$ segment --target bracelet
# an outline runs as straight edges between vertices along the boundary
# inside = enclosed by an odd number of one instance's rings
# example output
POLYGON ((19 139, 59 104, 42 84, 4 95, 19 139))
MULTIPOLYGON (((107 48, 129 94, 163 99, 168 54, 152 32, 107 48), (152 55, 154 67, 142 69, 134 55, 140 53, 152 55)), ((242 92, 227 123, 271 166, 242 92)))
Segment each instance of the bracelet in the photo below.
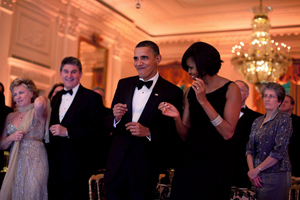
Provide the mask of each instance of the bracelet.
POLYGON ((216 127, 217 126, 221 124, 223 120, 221 116, 218 114, 218 115, 215 119, 211 121, 212 125, 216 127))
POLYGON ((258 171, 261 172, 262 171, 261 168, 258 168, 258 171))

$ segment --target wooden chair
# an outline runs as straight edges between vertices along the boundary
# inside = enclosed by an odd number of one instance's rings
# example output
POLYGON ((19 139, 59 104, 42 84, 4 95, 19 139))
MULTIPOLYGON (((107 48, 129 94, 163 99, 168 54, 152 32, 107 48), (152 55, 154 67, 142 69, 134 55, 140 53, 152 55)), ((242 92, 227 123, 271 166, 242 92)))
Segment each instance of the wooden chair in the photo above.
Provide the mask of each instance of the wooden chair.
POLYGON ((289 200, 299 200, 300 186, 300 185, 294 184, 294 186, 293 184, 289 190, 289 200))
POLYGON ((104 174, 99 174, 95 175, 92 175, 90 179, 89 180, 89 192, 90 200, 94 200, 95 196, 99 197, 96 199, 101 200, 101 198, 104 194, 102 193, 103 185, 103 180, 104 174), (93 191, 93 188, 96 188, 94 187, 92 187, 92 182, 95 181, 96 185, 97 192, 93 191), (95 195, 96 193, 97 195, 95 195))

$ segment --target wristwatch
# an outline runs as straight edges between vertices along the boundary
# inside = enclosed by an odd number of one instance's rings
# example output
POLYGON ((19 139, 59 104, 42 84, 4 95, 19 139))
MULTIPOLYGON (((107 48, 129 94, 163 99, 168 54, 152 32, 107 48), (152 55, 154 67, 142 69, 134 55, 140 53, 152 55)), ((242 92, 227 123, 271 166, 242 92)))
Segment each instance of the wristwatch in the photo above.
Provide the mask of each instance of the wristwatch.
POLYGON ((259 172, 263 171, 261 169, 261 168, 258 168, 259 172))

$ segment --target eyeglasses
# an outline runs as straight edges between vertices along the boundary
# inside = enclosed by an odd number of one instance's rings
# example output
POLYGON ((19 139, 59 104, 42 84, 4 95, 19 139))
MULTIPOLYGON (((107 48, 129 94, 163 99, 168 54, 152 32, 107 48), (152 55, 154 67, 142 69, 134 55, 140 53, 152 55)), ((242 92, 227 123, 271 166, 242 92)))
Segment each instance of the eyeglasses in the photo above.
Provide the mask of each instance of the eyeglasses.
POLYGON ((274 99, 278 97, 276 96, 271 94, 271 95, 264 94, 263 97, 263 98, 267 99, 266 98, 274 99))
POLYGON ((244 90, 240 88, 240 92, 247 92, 248 94, 248 91, 246 90, 244 90))

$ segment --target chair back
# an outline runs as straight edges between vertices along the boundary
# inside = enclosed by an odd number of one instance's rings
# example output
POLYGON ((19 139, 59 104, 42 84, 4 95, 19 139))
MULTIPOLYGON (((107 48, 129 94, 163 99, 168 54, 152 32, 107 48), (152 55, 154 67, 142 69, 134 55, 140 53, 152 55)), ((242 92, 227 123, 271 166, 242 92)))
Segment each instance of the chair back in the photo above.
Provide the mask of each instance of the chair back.
POLYGON ((293 184, 289 190, 289 200, 299 200, 300 185, 296 184, 294 184, 294 186, 293 184))
POLYGON ((102 191, 103 185, 103 180, 102 182, 104 175, 105 174, 99 174, 95 175, 92 175, 90 179, 89 180, 89 192, 90 200, 94 200, 96 199, 101 200, 101 196, 102 198, 104 194, 102 193, 103 189, 102 191), (95 187, 94 188, 92 184, 93 180, 96 184, 96 193, 95 190, 93 190, 95 187), (96 197, 97 195, 97 199, 96 197))

